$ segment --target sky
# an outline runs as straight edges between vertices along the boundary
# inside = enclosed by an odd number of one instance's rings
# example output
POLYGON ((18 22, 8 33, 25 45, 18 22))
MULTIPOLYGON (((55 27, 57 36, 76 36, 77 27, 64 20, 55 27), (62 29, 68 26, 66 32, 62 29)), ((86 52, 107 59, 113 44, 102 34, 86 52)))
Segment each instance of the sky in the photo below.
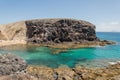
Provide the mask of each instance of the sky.
POLYGON ((96 25, 96 31, 109 32, 120 32, 120 0, 0 0, 0 24, 5 24, 19 21, 33 19, 51 18, 71 18, 75 19, 88 21, 96 25))

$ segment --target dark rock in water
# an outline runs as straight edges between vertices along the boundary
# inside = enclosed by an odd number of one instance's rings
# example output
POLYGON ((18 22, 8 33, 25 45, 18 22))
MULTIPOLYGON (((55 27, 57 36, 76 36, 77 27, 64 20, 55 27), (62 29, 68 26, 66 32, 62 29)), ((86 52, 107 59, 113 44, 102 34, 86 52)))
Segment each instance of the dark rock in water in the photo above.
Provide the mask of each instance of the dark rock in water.
POLYGON ((84 58, 81 58, 77 59, 77 61, 86 61, 88 59, 84 58))
POLYGON ((33 20, 27 21, 25 22, 27 29, 27 33, 26 33, 28 40, 28 42, 41 43, 49 43, 53 42, 54 43, 69 42, 74 42, 89 41, 95 41, 99 40, 96 36, 95 27, 96 26, 86 21, 81 20, 67 19, 43 19, 39 20, 39 19, 37 20, 33 20))
POLYGON ((0 57, 0 75, 8 75, 13 74, 19 72, 24 72, 26 70, 27 66, 26 62, 24 62, 26 61, 21 58, 13 54, 8 53, 6 54, 1 54, 0 57))

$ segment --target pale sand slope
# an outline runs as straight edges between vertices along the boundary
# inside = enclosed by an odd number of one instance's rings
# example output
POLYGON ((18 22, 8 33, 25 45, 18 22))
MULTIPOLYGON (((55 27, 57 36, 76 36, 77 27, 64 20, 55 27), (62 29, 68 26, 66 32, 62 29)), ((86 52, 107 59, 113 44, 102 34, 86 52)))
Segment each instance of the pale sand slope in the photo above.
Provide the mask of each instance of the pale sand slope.
POLYGON ((5 40, 7 41, 3 40, 0 40, 0 47, 12 45, 21 44, 26 44, 26 41, 24 40, 5 40))
POLYGON ((25 21, 21 21, 21 22, 12 23, 4 25, 0 25, 0 47, 5 46, 17 44, 26 44, 26 31, 27 29, 26 28, 25 21))
POLYGON ((26 33, 27 29, 26 28, 25 21, 20 21, 22 22, 18 22, 4 25, 0 25, 0 40, 26 40, 26 33))

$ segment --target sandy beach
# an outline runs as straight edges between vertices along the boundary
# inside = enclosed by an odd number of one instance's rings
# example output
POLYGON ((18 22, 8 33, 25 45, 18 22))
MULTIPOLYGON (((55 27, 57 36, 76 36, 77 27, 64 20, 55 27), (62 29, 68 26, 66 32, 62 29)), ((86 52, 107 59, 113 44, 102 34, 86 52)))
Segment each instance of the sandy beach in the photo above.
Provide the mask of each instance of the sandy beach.
POLYGON ((26 44, 26 41, 24 40, 0 40, 0 47, 8 46, 12 45, 21 44, 26 44))

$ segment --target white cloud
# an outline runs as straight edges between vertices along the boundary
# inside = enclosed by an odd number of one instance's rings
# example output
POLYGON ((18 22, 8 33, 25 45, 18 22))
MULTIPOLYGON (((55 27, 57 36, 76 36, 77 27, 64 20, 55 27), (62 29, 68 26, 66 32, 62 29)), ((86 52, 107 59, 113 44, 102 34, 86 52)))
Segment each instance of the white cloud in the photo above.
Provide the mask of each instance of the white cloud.
POLYGON ((96 25, 96 31, 109 32, 120 32, 120 22, 114 21, 115 22, 111 22, 103 23, 96 25))
POLYGON ((119 22, 112 22, 109 24, 114 25, 119 25, 119 22))

